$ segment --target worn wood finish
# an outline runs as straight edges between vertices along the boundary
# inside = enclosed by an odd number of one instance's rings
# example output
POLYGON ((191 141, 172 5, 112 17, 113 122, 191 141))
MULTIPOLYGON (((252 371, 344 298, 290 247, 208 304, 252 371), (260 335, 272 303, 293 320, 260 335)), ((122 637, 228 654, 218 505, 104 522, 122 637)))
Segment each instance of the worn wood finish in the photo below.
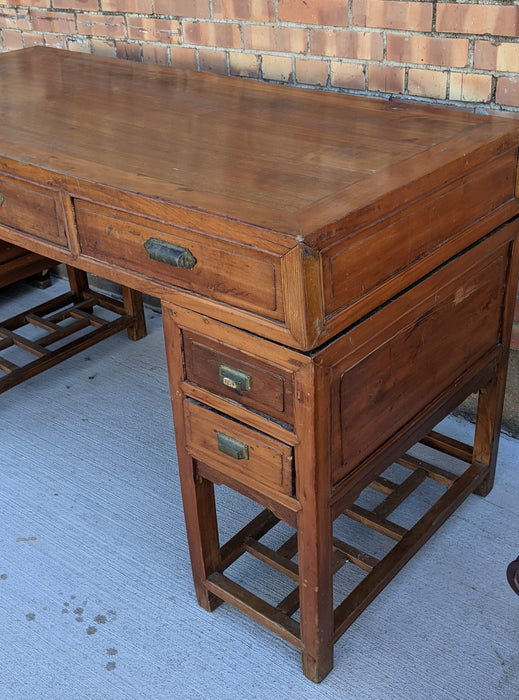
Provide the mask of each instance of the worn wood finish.
POLYGON ((491 488, 496 459, 509 340, 518 273, 517 160, 519 126, 515 121, 432 106, 324 93, 36 48, 0 56, 0 239, 67 264, 73 287, 84 296, 87 271, 123 284, 124 308, 135 315, 132 338, 144 332, 132 288, 161 298, 185 519, 197 600, 208 610, 228 601, 300 649, 305 675, 318 682, 333 668, 333 643, 472 489, 484 494, 491 488), (228 567, 240 557, 253 557, 287 575, 293 587, 277 604, 263 601, 232 579, 228 567), (267 510, 220 545, 214 489, 221 483, 262 504, 267 510), (475 443, 469 447, 430 431, 468 395, 480 391, 475 443), (379 560, 333 534, 335 519, 352 519, 396 543, 388 555, 379 560), (426 479, 446 492, 410 529, 399 523, 394 515, 426 479), (367 575, 334 612, 332 575, 348 564, 367 575), (460 473, 405 454, 419 440, 432 450, 461 460, 460 473), (281 520, 295 530, 277 550, 259 540, 281 520), (365 488, 375 489, 384 500, 372 510, 355 501, 365 488), (396 460, 409 475, 400 483, 383 472, 396 460))
POLYGON ((37 253, 41 240, 53 243, 63 263, 69 250, 77 267, 106 276, 119 275, 122 283, 176 302, 179 290, 197 291, 199 310, 255 332, 263 324, 262 334, 301 349, 314 348, 514 215, 518 210, 515 191, 517 123, 460 111, 314 92, 159 67, 33 48, 1 57, 0 86, 4 107, 0 143, 0 192, 6 188, 0 221, 16 243, 16 231, 32 233, 30 244, 37 253), (177 270, 149 259, 142 244, 150 237, 187 247, 198 261, 192 270, 177 270), (464 207, 457 206, 463 191, 464 207))

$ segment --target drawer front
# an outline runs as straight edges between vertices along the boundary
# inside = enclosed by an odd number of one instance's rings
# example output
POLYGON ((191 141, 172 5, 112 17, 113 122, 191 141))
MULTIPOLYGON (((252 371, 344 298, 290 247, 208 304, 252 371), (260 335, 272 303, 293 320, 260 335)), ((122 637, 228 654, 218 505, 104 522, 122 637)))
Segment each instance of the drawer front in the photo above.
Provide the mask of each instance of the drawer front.
POLYGON ((276 365, 256 358, 252 358, 236 349, 188 330, 183 330, 183 337, 186 379, 216 394, 237 401, 241 404, 288 423, 293 423, 293 374, 276 365))
POLYGON ((67 240, 62 219, 59 213, 60 205, 57 192, 53 190, 0 174, 0 224, 67 248, 67 240))
POLYGON ((275 319, 282 319, 282 306, 277 286, 279 261, 274 255, 197 231, 185 229, 135 216, 130 216, 111 208, 75 199, 75 208, 81 253, 200 294, 275 319))
POLYGON ((220 473, 224 480, 226 476, 260 492, 265 490, 293 496, 293 464, 291 448, 269 437, 194 402, 187 400, 185 404, 186 432, 186 442, 188 451, 192 457, 206 464, 220 473))

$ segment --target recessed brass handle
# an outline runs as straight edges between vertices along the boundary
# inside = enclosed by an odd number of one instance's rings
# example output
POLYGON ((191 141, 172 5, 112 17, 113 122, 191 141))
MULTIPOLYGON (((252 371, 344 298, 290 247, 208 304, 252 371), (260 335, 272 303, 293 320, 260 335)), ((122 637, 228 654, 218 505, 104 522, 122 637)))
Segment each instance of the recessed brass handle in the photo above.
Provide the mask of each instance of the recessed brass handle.
POLYGON ((188 248, 180 246, 159 239, 151 238, 145 242, 144 246, 150 259, 158 261, 180 269, 193 269, 197 262, 196 258, 192 254, 188 248))
POLYGON ((4 202, 4 197, 0 192, 0 205, 1 207, 4 202))
POLYGON ((238 460, 249 460, 249 449, 247 444, 226 434, 217 431, 217 440, 218 450, 224 454, 238 460))
POLYGON ((252 376, 249 374, 225 364, 221 364, 219 367, 219 379, 222 384, 237 391, 252 391, 252 376))

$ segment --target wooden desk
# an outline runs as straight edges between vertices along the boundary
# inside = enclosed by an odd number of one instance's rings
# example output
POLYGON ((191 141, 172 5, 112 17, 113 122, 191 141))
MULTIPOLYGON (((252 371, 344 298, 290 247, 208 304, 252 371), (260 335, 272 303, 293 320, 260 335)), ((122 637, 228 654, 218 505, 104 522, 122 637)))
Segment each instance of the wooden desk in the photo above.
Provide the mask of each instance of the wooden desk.
POLYGON ((313 680, 320 681, 333 666, 333 643, 400 568, 470 492, 486 493, 492 487, 517 278, 517 122, 421 104, 377 100, 297 89, 37 48, 0 55, 0 238, 161 298, 187 530, 198 602, 209 610, 228 600, 302 650, 304 673, 313 680), (280 603, 262 602, 226 571, 237 558, 250 553, 288 576, 295 586, 280 603), (266 510, 225 545, 219 546, 213 483, 224 484, 263 504, 266 510), (430 432, 437 422, 473 391, 481 392, 473 447, 430 432), (344 518, 362 523, 397 542, 382 561, 335 536, 332 526, 344 518), (445 492, 412 528, 391 515, 423 481, 432 480, 445 486, 445 492), (404 455, 419 440, 470 465, 460 473, 404 455), (368 575, 334 611, 332 575, 345 562, 368 575), (293 527, 295 535, 275 548, 260 541, 281 520, 293 527), (353 503, 368 486, 385 497, 371 509, 353 503), (380 476, 396 459, 409 476, 401 480, 380 476))

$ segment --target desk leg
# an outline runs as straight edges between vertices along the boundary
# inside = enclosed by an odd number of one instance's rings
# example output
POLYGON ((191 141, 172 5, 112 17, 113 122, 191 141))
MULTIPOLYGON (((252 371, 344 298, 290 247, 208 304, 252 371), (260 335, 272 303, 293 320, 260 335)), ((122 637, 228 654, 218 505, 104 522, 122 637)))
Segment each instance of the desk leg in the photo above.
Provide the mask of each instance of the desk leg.
POLYGON ((143 305, 142 294, 128 287, 122 286, 123 303, 125 311, 128 315, 132 316, 134 320, 132 324, 127 330, 128 338, 135 341, 140 339, 146 336, 146 324, 143 305))
POLYGON ((502 321, 502 336, 501 340, 503 351, 497 363, 496 373, 488 385, 482 388, 479 394, 473 455, 474 461, 489 467, 488 475, 475 491, 478 495, 485 496, 491 491, 494 483, 497 455, 502 416, 508 366, 510 342, 514 315, 516 303, 517 283, 519 272, 519 257, 517 249, 518 243, 517 238, 512 244, 512 249, 510 255, 510 268, 508 274, 507 286, 504 299, 502 321))
POLYGON ((491 490, 494 483, 499 439, 506 381, 506 368, 507 353, 499 364, 496 373, 490 382, 480 390, 478 402, 473 454, 473 461, 488 467, 488 474, 475 491, 477 495, 486 496, 491 490))
POLYGON ((333 524, 329 502, 330 484, 328 445, 329 388, 325 373, 319 371, 313 366, 308 366, 298 373, 296 391, 297 400, 296 413, 297 434, 301 437, 301 444, 295 449, 296 479, 296 493, 301 505, 297 523, 300 596, 300 614, 303 672, 312 681, 319 682, 333 669, 333 652, 334 636, 332 550, 333 524))
POLYGON ((220 562, 220 554, 214 488, 213 483, 196 474, 196 463, 188 453, 185 442, 184 395, 180 387, 184 376, 182 339, 180 330, 175 321, 175 312, 163 305, 162 312, 169 380, 173 412, 180 481, 182 493, 183 508, 195 590, 198 602, 205 610, 213 611, 222 601, 208 591, 205 582, 210 574, 214 573, 220 562))
POLYGON ((183 460, 184 464, 180 465, 179 458, 180 477, 183 505, 188 543, 191 561, 193 579, 197 600, 200 606, 209 611, 214 610, 222 601, 208 591, 205 582, 210 575, 216 571, 220 562, 220 550, 213 483, 199 476, 194 476, 194 465, 188 456, 183 460))

